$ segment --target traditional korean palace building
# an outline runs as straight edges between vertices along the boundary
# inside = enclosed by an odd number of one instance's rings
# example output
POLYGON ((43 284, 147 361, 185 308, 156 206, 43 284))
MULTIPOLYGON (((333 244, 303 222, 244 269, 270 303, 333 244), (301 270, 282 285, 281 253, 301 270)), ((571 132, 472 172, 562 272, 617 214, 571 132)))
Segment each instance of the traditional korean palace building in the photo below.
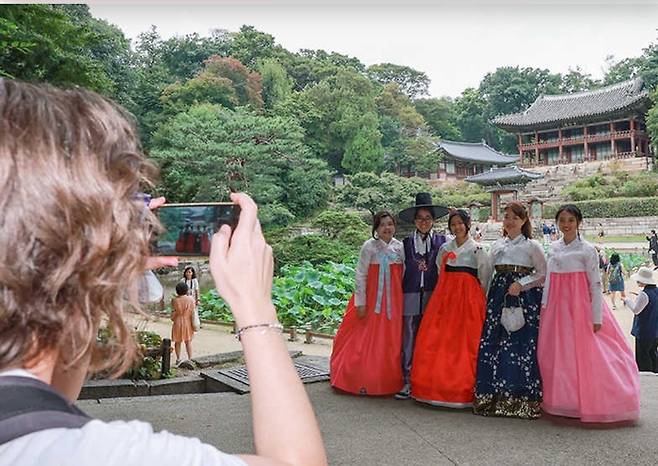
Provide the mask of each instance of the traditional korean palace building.
POLYGON ((444 181, 460 180, 469 176, 488 171, 492 168, 504 167, 517 162, 518 156, 507 155, 499 152, 487 145, 484 141, 480 143, 471 143, 442 140, 437 145, 437 149, 443 158, 438 165, 436 174, 431 174, 429 178, 444 181))
POLYGON ((519 164, 523 166, 550 165, 633 157, 652 157, 644 117, 650 105, 649 93, 641 79, 637 78, 596 90, 562 95, 542 95, 524 112, 494 117, 492 121, 496 126, 518 135, 519 164))
MULTIPOLYGON (((518 200, 518 192, 524 189, 527 183, 543 177, 542 173, 534 172, 515 166, 500 168, 493 168, 486 172, 467 177, 465 180, 479 185, 492 194, 491 211, 491 218, 496 222, 502 219, 502 210, 504 206, 501 202, 501 196, 507 195, 511 196, 511 200, 518 200)), ((529 203, 529 212, 531 217, 537 218, 541 218, 543 214, 542 209, 542 203, 536 199, 532 199, 529 203)))

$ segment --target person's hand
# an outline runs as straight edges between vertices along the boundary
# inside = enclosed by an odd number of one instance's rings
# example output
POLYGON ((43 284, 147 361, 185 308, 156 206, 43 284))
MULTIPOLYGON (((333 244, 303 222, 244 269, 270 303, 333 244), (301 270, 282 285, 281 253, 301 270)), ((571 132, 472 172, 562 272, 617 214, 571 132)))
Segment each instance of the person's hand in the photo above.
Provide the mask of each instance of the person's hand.
POLYGON ((358 306, 356 307, 357 317, 360 319, 362 319, 366 317, 367 311, 365 306, 358 306))
POLYGON ((219 294, 229 304, 238 327, 277 322, 276 312, 271 300, 273 269, 273 256, 271 247, 265 242, 257 215, 257 206, 249 196, 243 193, 231 193, 231 200, 240 206, 241 210, 239 221, 232 236, 230 227, 224 224, 213 237, 210 258, 210 270, 219 294))
MULTIPOLYGON (((146 270, 150 270, 165 267, 178 267, 178 257, 172 256, 150 256, 147 257, 145 266, 146 270)), ((166 202, 165 197, 159 197, 157 198, 152 198, 149 203, 148 208, 151 210, 155 210, 160 207, 166 202)))
POLYGON ((602 324, 599 323, 599 324, 594 323, 593 326, 593 332, 595 333, 599 331, 601 329, 602 325, 602 324))
POLYGON ((509 287, 508 290, 508 294, 511 296, 519 296, 519 295, 522 290, 522 286, 517 282, 513 282, 509 287))

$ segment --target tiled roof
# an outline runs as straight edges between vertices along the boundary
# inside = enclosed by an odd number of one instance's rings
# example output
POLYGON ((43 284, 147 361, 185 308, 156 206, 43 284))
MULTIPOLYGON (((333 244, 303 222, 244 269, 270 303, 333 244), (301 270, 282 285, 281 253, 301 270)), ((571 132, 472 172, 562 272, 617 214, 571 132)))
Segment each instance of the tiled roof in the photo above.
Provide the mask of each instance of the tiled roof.
POLYGON ((640 108, 649 104, 650 100, 648 91, 640 77, 595 90, 563 95, 541 95, 525 112, 497 116, 491 121, 497 126, 504 129, 518 129, 545 128, 558 123, 578 123, 598 117, 614 116, 636 108, 640 108))
POLYGON ((449 155, 456 159, 468 162, 482 163, 500 165, 507 165, 515 162, 519 159, 518 155, 512 156, 501 153, 492 148, 483 142, 479 143, 474 143, 458 142, 445 140, 441 140, 437 145, 438 148, 444 151, 449 155))
POLYGON ((472 182, 481 185, 487 186, 501 184, 499 185, 512 184, 523 184, 535 179, 542 178, 544 174, 530 171, 520 168, 516 165, 511 167, 497 168, 493 168, 488 171, 474 175, 465 178, 465 181, 472 182))

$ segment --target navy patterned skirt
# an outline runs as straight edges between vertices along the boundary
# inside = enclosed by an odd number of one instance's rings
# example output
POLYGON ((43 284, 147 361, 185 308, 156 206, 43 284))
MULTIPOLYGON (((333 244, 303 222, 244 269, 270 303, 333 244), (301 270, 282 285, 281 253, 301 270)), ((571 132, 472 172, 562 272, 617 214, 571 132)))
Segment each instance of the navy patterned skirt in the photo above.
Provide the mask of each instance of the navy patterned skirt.
POLYGON ((535 287, 521 293, 519 297, 507 296, 507 306, 520 306, 524 309, 525 325, 517 331, 510 334, 501 324, 502 309, 505 305, 505 296, 510 285, 523 276, 522 272, 495 273, 488 295, 486 316, 479 348, 474 406, 474 414, 535 419, 540 416, 540 406, 542 399, 541 382, 537 359, 537 343, 542 292, 542 288, 535 287))

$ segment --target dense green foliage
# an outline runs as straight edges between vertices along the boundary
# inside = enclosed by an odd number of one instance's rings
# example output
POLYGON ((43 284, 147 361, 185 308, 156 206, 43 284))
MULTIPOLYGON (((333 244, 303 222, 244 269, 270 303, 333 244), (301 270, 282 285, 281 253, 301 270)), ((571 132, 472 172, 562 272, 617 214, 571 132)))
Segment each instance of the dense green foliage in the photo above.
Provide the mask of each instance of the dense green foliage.
POLYGON ((227 195, 230 189, 249 191, 261 206, 261 219, 264 224, 283 225, 298 216, 303 218, 324 205, 329 193, 329 172, 324 162, 311 156, 302 141, 304 135, 296 122, 280 117, 270 117, 252 114, 242 109, 232 111, 218 105, 205 104, 192 107, 187 111, 176 115, 163 125, 155 136, 152 157, 159 162, 163 170, 163 182, 162 193, 171 201, 193 201, 200 202, 221 199, 227 195))
MULTIPOLYGON (((86 5, 5 5, 0 11, 0 75, 64 85, 83 85, 115 99, 136 116, 145 148, 162 164, 164 192, 173 200, 225 199, 228 186, 237 186, 253 194, 268 207, 262 210, 262 223, 282 225, 305 219, 326 203, 332 172, 357 177, 364 173, 428 176, 435 168, 439 157, 434 146, 439 138, 478 142, 484 139, 492 147, 510 153, 518 152, 513 136, 492 126, 491 117, 523 110, 540 95, 586 90, 641 75, 652 89, 658 84, 658 42, 649 44, 638 57, 606 58, 604 79, 597 81, 577 67, 562 74, 532 67, 504 66, 487 73, 477 87, 465 89, 456 99, 428 97, 429 76, 404 64, 382 63, 367 66, 355 57, 307 48, 294 53, 277 44, 274 36, 245 25, 236 32, 217 29, 205 36, 195 33, 162 40, 155 26, 140 35, 132 47, 119 28, 92 17, 86 5), (309 199, 299 198, 300 173, 309 173, 309 199), (268 172, 257 166, 271 157, 276 168, 268 172), (236 145, 240 154, 229 158, 227 148, 236 145), (293 190, 289 195, 280 190, 292 182, 293 190), (258 186, 271 181, 273 189, 258 186), (284 162, 295 167, 282 168, 284 162)), ((401 206, 399 199, 382 202, 375 191, 359 197, 341 194, 340 204, 370 209, 401 206)), ((652 107, 646 120, 650 134, 658 136, 658 111, 652 107)), ((446 200, 456 205, 464 200, 446 200)))
MULTIPOLYGON (((630 217, 653 216, 658 216, 658 197, 638 197, 634 198, 615 198, 580 201, 572 202, 579 207, 584 217, 601 218, 630 217)), ((544 205, 544 218, 554 218, 558 208, 564 203, 549 203, 544 205)))
MULTIPOLYGON (((314 265, 307 262, 293 266, 287 266, 282 269, 280 276, 275 277, 273 284, 273 300, 280 322, 287 327, 299 327, 308 328, 319 332, 334 333, 340 323, 347 303, 354 290, 354 272, 355 260, 343 263, 326 262, 320 265, 314 265)), ((228 322, 233 320, 226 303, 217 294, 216 289, 201 295, 200 316, 205 319, 228 322)))
MULTIPOLYGON (((120 377, 135 380, 150 380, 159 378, 161 373, 162 359, 160 355, 152 356, 148 354, 149 350, 157 350, 161 348, 162 342, 162 337, 155 332, 142 330, 135 332, 134 337, 141 350, 141 356, 135 366, 120 377)), ((98 332, 97 340, 99 345, 105 345, 109 344, 112 337, 108 327, 101 327, 98 332)), ((104 374, 98 374, 101 378, 104 374)))
POLYGON ((658 195, 658 178, 652 173, 645 173, 630 174, 626 172, 616 172, 610 175, 598 174, 574 182, 563 188, 562 194, 574 201, 597 200, 619 197, 650 197, 658 195))

